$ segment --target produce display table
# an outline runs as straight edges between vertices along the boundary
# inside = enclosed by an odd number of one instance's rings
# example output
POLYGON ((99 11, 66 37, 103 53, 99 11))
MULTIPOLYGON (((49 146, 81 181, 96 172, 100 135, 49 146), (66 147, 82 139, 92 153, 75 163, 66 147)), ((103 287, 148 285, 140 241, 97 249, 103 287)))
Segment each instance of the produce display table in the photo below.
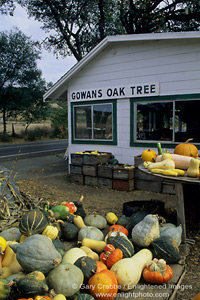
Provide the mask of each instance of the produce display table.
POLYGON ((177 224, 182 224, 183 233, 182 234, 182 242, 186 244, 186 219, 185 214, 186 210, 191 219, 195 214, 199 213, 200 207, 200 202, 198 201, 198 197, 197 193, 199 189, 200 192, 200 180, 197 178, 193 178, 185 176, 179 176, 175 177, 152 173, 141 164, 138 167, 138 169, 145 173, 146 173, 154 177, 158 177, 164 180, 167 180, 174 183, 175 185, 176 200, 177 218, 177 224), (195 206, 192 206, 194 202, 195 206), (189 193, 187 192, 190 191, 189 193), (193 201, 196 200, 195 202, 193 201))

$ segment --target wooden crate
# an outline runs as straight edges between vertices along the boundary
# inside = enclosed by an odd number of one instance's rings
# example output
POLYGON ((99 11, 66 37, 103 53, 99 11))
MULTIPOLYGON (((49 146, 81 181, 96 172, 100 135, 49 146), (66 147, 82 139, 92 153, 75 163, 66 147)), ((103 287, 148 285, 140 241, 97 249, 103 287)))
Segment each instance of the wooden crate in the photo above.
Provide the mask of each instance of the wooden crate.
POLYGON ((85 184, 84 183, 84 176, 83 175, 75 174, 71 174, 70 177, 70 182, 73 183, 81 185, 85 184))
POLYGON ((103 165, 98 165, 98 176, 104 178, 112 178, 113 176, 113 170, 112 166, 110 166, 105 164, 101 164, 103 165))
POLYGON ((129 180, 125 180, 113 179, 113 188, 114 190, 123 191, 129 191, 134 190, 134 179, 129 180))
POLYGON ((93 165, 104 164, 108 162, 111 158, 111 153, 100 154, 102 153, 100 152, 98 153, 101 155, 93 154, 83 154, 83 164, 89 165, 93 165))
POLYGON ((85 185, 93 186, 97 186, 98 184, 98 182, 97 177, 89 176, 84 176, 84 181, 85 185))
POLYGON ((118 165, 120 166, 115 166, 113 169, 113 179, 128 180, 130 180, 134 178, 134 167, 130 168, 126 168, 122 165, 118 165))
POLYGON ((76 165, 82 166, 83 162, 83 154, 79 154, 73 153, 71 155, 71 164, 76 165))
POLYGON ((106 188, 111 189, 113 188, 113 183, 112 179, 108 178, 100 177, 98 177, 98 187, 102 188, 106 188))
POLYGON ((83 165, 83 175, 96 177, 97 175, 97 166, 87 165, 83 165))
POLYGON ((82 166, 74 165, 70 164, 70 173, 73 174, 77 174, 82 175, 82 166))

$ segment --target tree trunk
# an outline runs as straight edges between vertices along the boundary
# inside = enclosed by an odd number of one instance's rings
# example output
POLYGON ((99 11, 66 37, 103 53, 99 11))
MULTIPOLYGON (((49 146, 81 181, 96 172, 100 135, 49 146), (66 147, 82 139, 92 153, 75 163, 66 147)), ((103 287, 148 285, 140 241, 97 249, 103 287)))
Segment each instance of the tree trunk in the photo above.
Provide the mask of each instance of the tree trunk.
POLYGON ((6 127, 6 111, 7 110, 3 109, 3 136, 5 136, 7 132, 6 127))

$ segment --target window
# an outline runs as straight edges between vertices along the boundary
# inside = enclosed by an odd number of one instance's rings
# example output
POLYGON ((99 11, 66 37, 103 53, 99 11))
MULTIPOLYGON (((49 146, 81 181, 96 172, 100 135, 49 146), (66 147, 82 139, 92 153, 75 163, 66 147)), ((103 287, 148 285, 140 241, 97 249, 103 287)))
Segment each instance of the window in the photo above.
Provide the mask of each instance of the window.
POLYGON ((155 98, 150 101, 140 102, 136 100, 132 101, 132 115, 133 113, 132 122, 134 129, 132 132, 132 141, 137 143, 142 142, 157 142, 159 141, 167 143, 176 143, 185 142, 187 139, 192 138, 194 143, 200 143, 200 119, 199 115, 200 107, 200 100, 196 99, 174 99, 171 95, 167 101, 167 97, 159 97, 160 101, 154 101, 155 98), (165 101, 161 101, 163 98, 165 101))
POLYGON ((108 103, 103 101, 100 103, 94 102, 88 103, 90 102, 80 103, 72 103, 72 126, 73 130, 72 132, 73 142, 80 141, 95 141, 115 142, 116 138, 116 102, 108 103))

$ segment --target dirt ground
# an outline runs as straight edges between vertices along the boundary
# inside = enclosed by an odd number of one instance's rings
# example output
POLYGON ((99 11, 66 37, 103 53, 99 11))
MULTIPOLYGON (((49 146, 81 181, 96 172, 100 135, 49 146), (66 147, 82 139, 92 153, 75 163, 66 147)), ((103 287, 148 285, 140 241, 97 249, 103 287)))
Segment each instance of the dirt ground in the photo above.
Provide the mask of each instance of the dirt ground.
MULTIPOLYGON (((95 187, 79 185, 70 183, 70 176, 66 171, 66 175, 58 174, 54 176, 45 176, 45 171, 43 175, 33 178, 28 178, 17 181, 17 185, 22 192, 27 193, 35 197, 41 198, 49 201, 53 204, 58 204, 64 201, 68 201, 79 200, 82 194, 84 197, 84 207, 87 213, 95 211, 105 216, 107 212, 112 211, 119 216, 122 214, 123 208, 123 203, 136 200, 148 200, 153 199, 165 201, 167 199, 173 202, 175 201, 174 196, 160 194, 156 193, 140 191, 122 192, 106 189, 102 189, 95 187)), ((174 299, 181 300, 188 300, 193 298, 196 294, 200 292, 200 237, 199 232, 188 232, 188 237, 193 239, 194 244, 189 246, 189 249, 185 265, 186 269, 186 273, 183 279, 177 288, 177 292, 174 299)))

